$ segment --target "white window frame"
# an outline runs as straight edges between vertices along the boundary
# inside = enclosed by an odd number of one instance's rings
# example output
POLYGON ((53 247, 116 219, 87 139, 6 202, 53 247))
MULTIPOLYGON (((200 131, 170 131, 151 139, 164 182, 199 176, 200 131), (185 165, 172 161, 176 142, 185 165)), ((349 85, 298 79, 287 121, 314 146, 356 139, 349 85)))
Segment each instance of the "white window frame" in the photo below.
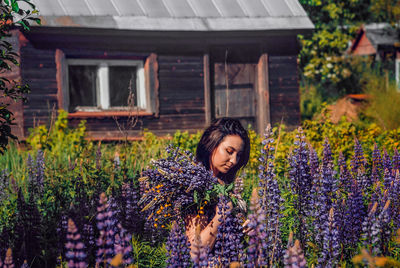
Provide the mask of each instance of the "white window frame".
MULTIPOLYGON (((145 74, 143 61, 137 60, 93 59, 67 59, 67 66, 79 65, 94 66, 98 66, 96 84, 96 94, 97 106, 81 106, 77 107, 76 111, 91 111, 114 110, 126 110, 130 108, 126 106, 120 107, 111 107, 110 105, 109 70, 109 66, 135 66, 137 69, 136 74, 136 78, 137 100, 137 108, 146 110, 148 105, 146 99, 147 101, 145 82, 145 74)), ((67 74, 67 95, 69 99, 69 79, 68 68, 66 68, 67 74)), ((68 102, 68 109, 69 107, 69 100, 68 102)))

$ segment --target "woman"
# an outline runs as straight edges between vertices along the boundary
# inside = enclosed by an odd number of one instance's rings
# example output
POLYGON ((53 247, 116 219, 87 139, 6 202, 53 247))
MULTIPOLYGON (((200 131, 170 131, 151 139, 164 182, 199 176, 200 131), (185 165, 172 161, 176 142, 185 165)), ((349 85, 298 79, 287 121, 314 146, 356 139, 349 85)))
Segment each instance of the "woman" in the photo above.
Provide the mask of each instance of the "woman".
MULTIPOLYGON (((217 177, 220 184, 228 184, 234 181, 237 171, 246 165, 249 159, 250 149, 250 143, 247 131, 242 126, 238 120, 229 118, 221 118, 214 121, 204 132, 197 147, 196 156, 197 161, 202 163, 207 169, 212 170, 213 174, 217 177)), ((200 238, 202 245, 212 249, 215 243, 220 219, 222 215, 219 215, 217 206, 213 206, 203 215, 188 215, 185 219, 186 233, 190 242, 193 246, 196 234, 196 228, 200 227, 200 238)), ((230 206, 232 209, 232 202, 230 206)))

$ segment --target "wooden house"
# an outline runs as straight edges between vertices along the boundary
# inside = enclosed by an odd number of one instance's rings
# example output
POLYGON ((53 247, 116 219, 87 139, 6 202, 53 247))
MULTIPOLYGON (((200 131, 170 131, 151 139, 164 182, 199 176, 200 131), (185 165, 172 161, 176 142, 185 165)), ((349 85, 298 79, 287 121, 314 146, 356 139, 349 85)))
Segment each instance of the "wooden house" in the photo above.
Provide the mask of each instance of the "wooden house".
POLYGON ((386 69, 390 70, 395 77, 400 87, 400 39, 398 30, 387 23, 371 23, 373 24, 362 25, 358 31, 356 36, 348 50, 349 54, 357 56, 366 56, 370 57, 375 61, 383 63, 386 69))
POLYGON ((63 109, 68 111, 71 125, 75 125, 86 119, 89 138, 104 140, 115 140, 127 135, 132 139, 138 137, 144 128, 158 135, 173 134, 177 129, 192 132, 203 129, 214 118, 229 116, 240 119, 245 125, 251 124, 261 134, 267 124, 283 122, 289 125, 298 125, 300 121, 297 58, 299 47, 297 35, 310 33, 314 26, 297 0, 38 0, 32 0, 40 12, 43 25, 35 26, 27 33, 15 32, 12 39, 21 56, 19 75, 21 80, 29 84, 31 88, 28 102, 16 108, 20 138, 26 137, 29 129, 40 123, 47 123, 53 110, 63 109), (137 120, 133 127, 128 124, 131 119, 137 120))

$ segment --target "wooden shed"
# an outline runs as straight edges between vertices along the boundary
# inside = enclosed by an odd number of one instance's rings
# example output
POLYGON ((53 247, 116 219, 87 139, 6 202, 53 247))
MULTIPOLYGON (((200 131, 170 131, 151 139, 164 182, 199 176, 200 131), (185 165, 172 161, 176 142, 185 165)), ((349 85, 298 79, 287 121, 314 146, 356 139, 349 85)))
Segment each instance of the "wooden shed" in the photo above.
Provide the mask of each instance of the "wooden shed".
POLYGON ((370 57, 375 61, 379 61, 384 63, 383 66, 393 74, 400 90, 400 40, 398 30, 387 23, 372 23, 370 24, 362 25, 358 31, 356 36, 348 50, 349 54, 357 56, 366 56, 370 57))
POLYGON ((80 0, 31 0, 36 4, 42 19, 42 25, 33 27, 29 33, 16 32, 13 36, 13 41, 21 56, 19 77, 31 87, 28 103, 16 108, 18 136, 23 139, 34 125, 48 122, 52 111, 62 109, 68 111, 71 125, 75 125, 86 119, 89 137, 93 139, 110 140, 119 139, 123 136, 120 127, 133 118, 137 119, 137 125, 125 130, 130 138, 138 137, 143 129, 148 129, 158 135, 172 134, 178 129, 192 132, 203 129, 214 118, 229 116, 240 119, 245 126, 249 124, 261 134, 268 123, 276 124, 282 121, 289 125, 296 125, 300 123, 297 57, 299 47, 297 35, 309 33, 314 26, 297 0, 80 0))

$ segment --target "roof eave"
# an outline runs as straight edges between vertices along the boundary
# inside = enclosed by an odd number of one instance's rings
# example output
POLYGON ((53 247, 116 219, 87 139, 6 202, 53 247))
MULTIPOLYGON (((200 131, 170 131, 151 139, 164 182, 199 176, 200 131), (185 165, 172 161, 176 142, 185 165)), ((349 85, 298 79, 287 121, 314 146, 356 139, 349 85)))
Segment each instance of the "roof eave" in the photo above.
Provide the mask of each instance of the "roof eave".
POLYGON ((126 16, 123 17, 119 16, 42 16, 42 26, 49 27, 60 27, 110 29, 144 31, 185 31, 206 32, 229 31, 270 31, 285 30, 305 32, 314 30, 314 26, 311 21, 307 16, 282 17, 236 18, 154 18, 148 17, 126 16))

